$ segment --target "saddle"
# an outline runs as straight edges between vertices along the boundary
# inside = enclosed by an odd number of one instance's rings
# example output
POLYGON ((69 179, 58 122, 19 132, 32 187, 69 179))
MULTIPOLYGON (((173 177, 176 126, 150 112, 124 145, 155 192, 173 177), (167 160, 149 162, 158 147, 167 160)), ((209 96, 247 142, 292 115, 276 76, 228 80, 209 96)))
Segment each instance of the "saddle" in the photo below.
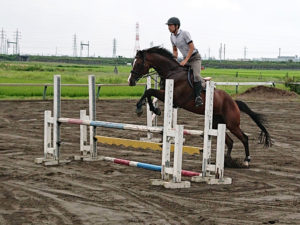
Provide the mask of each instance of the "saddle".
MULTIPOLYGON (((192 66, 184 66, 187 71, 188 81, 190 87, 193 88, 194 88, 194 83, 193 85, 194 77, 193 71, 191 67, 192 66)), ((206 90, 206 81, 208 81, 212 79, 211 77, 204 77, 206 78, 202 78, 202 89, 205 93, 206 90)), ((160 79, 159 85, 161 89, 165 89, 165 79, 160 79)))
MULTIPOLYGON (((188 81, 191 88, 194 88, 193 82, 194 80, 193 68, 192 70, 191 66, 187 66, 188 72, 188 81)), ((205 77, 200 79, 202 79, 201 81, 203 90, 202 88, 202 90, 205 92, 206 90, 206 81, 208 81, 212 79, 211 77, 205 77)))

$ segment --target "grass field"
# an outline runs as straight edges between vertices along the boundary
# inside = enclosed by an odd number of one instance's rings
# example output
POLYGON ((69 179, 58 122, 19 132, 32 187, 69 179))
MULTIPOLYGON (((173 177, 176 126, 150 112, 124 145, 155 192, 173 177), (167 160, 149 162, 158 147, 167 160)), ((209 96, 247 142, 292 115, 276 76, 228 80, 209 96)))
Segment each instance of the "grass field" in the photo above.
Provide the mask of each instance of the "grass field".
MULTIPOLYGON (((127 83, 127 79, 131 69, 131 66, 118 66, 118 74, 114 74, 114 66, 79 65, 57 63, 17 62, 0 62, 0 83, 31 83, 40 84, 53 83, 53 75, 59 74, 63 77, 61 79, 63 84, 87 84, 88 80, 88 75, 92 74, 96 76, 96 83, 107 84, 114 84, 127 83)), ((290 79, 300 80, 300 70, 267 70, 225 69, 216 69, 206 68, 202 73, 203 77, 208 76, 212 77, 214 81, 253 81, 273 81, 277 82, 285 80, 287 75, 290 79)), ((43 95, 44 87, 25 86, 19 87, 6 87, 0 86, 0 99, 40 99, 43 95)), ((100 98, 135 98, 141 96, 144 90, 144 86, 126 87, 101 87, 100 98)), ((88 87, 62 87, 62 97, 67 98, 86 98, 88 95, 88 87)), ((217 86, 231 94, 235 93, 235 86, 217 86)), ((47 97, 52 96, 53 90, 52 86, 47 88, 47 97)), ((249 86, 239 86, 239 92, 242 92, 249 88, 249 86)), ((286 87, 282 84, 275 87, 286 89, 286 87)), ((145 79, 138 82, 144 83, 145 79)))

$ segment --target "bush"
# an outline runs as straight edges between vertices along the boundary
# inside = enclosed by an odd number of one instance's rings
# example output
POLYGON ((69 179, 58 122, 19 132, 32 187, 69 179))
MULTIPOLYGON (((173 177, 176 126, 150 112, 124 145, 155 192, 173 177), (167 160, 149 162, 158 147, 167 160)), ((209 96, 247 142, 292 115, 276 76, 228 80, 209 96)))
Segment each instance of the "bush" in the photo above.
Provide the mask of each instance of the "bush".
POLYGON ((285 85, 288 89, 289 87, 289 90, 294 92, 298 94, 300 94, 300 85, 298 84, 291 84, 295 82, 296 82, 296 81, 287 75, 284 78, 285 85))

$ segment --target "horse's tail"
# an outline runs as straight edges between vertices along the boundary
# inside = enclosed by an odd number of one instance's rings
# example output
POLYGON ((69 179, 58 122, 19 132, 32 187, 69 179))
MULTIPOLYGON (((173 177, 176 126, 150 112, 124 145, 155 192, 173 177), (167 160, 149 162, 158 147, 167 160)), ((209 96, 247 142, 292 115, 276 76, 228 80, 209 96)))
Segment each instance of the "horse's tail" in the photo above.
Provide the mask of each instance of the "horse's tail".
POLYGON ((266 118, 265 120, 264 115, 257 113, 251 110, 245 102, 238 100, 234 101, 236 102, 240 110, 250 116, 252 119, 257 125, 261 130, 260 136, 259 137, 260 143, 264 143, 265 148, 266 147, 268 147, 272 146, 272 142, 271 137, 264 125, 266 122, 266 118))

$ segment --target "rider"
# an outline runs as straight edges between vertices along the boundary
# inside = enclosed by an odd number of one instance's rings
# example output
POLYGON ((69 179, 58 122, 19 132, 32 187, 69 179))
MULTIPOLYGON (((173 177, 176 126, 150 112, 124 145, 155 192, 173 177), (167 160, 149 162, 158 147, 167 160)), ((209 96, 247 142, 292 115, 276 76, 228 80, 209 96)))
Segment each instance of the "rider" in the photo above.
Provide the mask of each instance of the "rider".
POLYGON ((178 54, 177 48, 179 49, 185 59, 179 63, 182 66, 191 66, 194 74, 194 92, 196 97, 195 102, 196 107, 203 105, 203 102, 201 97, 202 83, 201 81, 202 79, 200 75, 201 69, 201 57, 194 45, 189 32, 180 29, 180 20, 175 17, 171 17, 167 22, 168 28, 171 33, 171 37, 170 37, 173 48, 173 55, 177 60, 178 54))

